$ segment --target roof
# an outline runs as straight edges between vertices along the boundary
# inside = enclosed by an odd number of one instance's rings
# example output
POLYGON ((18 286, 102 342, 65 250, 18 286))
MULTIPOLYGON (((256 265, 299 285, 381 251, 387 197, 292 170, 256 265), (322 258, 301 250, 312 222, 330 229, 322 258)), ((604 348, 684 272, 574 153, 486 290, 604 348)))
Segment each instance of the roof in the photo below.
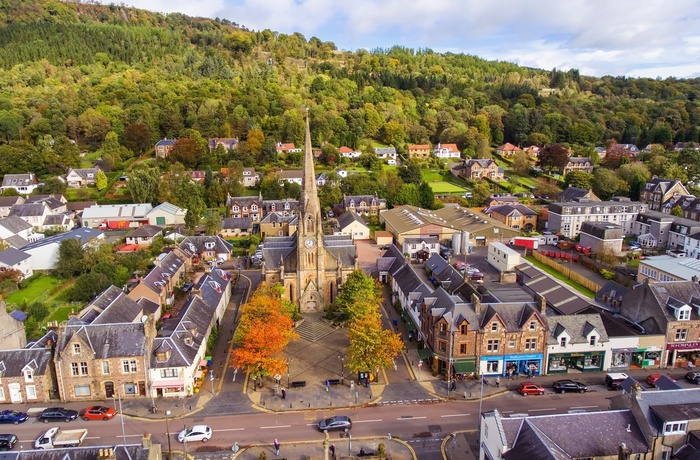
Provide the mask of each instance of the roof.
POLYGON ((97 204, 97 202, 93 201, 78 201, 76 202, 70 202, 66 203, 66 206, 68 210, 76 212, 82 212, 84 209, 97 204))
POLYGON ((599 314, 578 314, 574 315, 547 316, 547 321, 549 328, 548 344, 559 344, 558 339, 562 332, 566 331, 571 337, 570 343, 589 343, 588 336, 593 330, 598 331, 598 342, 602 343, 609 341, 608 335, 602 320, 599 314))
POLYGON ((207 249, 206 246, 213 244, 212 250, 219 254, 226 253, 230 253, 233 247, 233 245, 222 238, 218 236, 189 236, 182 241, 179 246, 184 252, 190 256, 201 254, 207 249))
POLYGON ((13 310, 9 312, 9 315, 13 318, 18 321, 23 322, 28 318, 28 314, 20 310, 13 310))
POLYGON ((129 323, 89 324, 67 324, 60 335, 57 350, 59 357, 64 351, 71 355, 73 351, 66 351, 73 338, 77 337, 90 348, 94 355, 94 359, 101 359, 144 356, 146 352, 146 336, 143 322, 138 321, 129 323))
POLYGON ((282 170, 277 173, 278 177, 282 180, 295 179, 302 179, 303 177, 303 171, 301 170, 282 170))
POLYGON ((47 205, 43 202, 28 203, 13 205, 10 210, 10 216, 26 217, 35 216, 40 216, 47 212, 48 203, 47 205))
POLYGON ((155 145, 158 146, 174 146, 175 144, 175 140, 173 139, 164 138, 164 139, 158 141, 155 145))
POLYGON ((121 219, 132 219, 145 218, 147 215, 153 208, 150 203, 139 203, 135 204, 103 205, 96 205, 83 209, 83 219, 87 220, 112 218, 121 219))
POLYGON ((499 214, 505 216, 517 215, 532 216, 536 216, 539 214, 526 206, 521 204, 507 204, 505 205, 491 206, 484 210, 484 213, 494 213, 499 214))
POLYGON ((672 389, 661 391, 644 391, 639 394, 623 394, 612 398, 611 403, 611 407, 627 407, 638 405, 650 430, 656 432, 662 428, 663 420, 659 419, 656 414, 663 413, 667 416, 672 417, 676 417, 674 407, 686 405, 693 408, 693 412, 697 415, 697 408, 700 403, 700 388, 689 388, 687 389, 672 389), (666 413, 661 406, 672 406, 666 413))
POLYGON ((430 145, 428 144, 409 144, 408 146, 408 150, 428 150, 430 149, 430 145))
POLYGON ((16 204, 21 204, 25 202, 24 198, 20 196, 0 196, 0 207, 9 207, 16 204))
POLYGON ((3 460, 95 460, 100 458, 100 452, 104 449, 112 449, 114 453, 114 460, 147 460, 155 456, 149 454, 149 448, 143 448, 141 444, 133 445, 125 445, 119 444, 96 447, 92 446, 88 447, 84 446, 75 448, 65 449, 35 450, 22 450, 3 452, 0 456, 3 460))
POLYGON ((358 214, 353 211, 347 211, 340 215, 337 219, 339 225, 341 229, 345 228, 354 222, 357 222, 366 227, 368 226, 365 221, 358 214))
POLYGON ((195 290, 199 291, 199 295, 204 302, 212 308, 216 308, 227 291, 231 282, 231 275, 222 269, 214 268, 199 279, 194 288, 195 290))
MULTIPOLYGON (((263 249, 263 259, 264 257, 266 267, 273 268, 278 268, 282 266, 288 258, 293 258, 296 252, 295 250, 297 246, 297 235, 292 236, 272 237, 266 237, 263 249)), ((297 266, 295 262, 290 268, 294 269, 297 266)))
POLYGON ((20 250, 11 247, 0 252, 0 264, 3 264, 12 267, 27 259, 32 256, 20 250))
POLYGON ((439 242, 438 238, 435 236, 423 236, 421 237, 408 237, 404 238, 404 243, 415 244, 419 244, 423 242, 427 243, 428 244, 438 244, 439 242))
POLYGON ((140 320, 142 315, 142 307, 130 298, 120 289, 114 286, 110 286, 104 291, 90 304, 83 310, 80 318, 93 324, 101 324, 128 323, 140 320))
POLYGON ((367 207, 373 205, 377 206, 386 205, 386 199, 380 198, 376 195, 348 195, 343 197, 343 204, 346 209, 350 207, 353 203, 355 207, 360 206, 360 202, 365 202, 367 207))
POLYGON ((496 164, 494 160, 490 159, 469 159, 464 162, 464 166, 467 167, 472 167, 476 165, 477 165, 481 168, 487 168, 491 166, 492 164, 496 164))
POLYGON ((32 226, 24 220, 17 216, 9 216, 4 218, 0 219, 0 226, 5 228, 12 233, 16 234, 22 231, 32 229, 32 226))
POLYGON ((679 278, 689 281, 695 276, 700 277, 700 260, 692 258, 681 257, 679 258, 669 255, 660 255, 658 256, 651 256, 639 262, 644 265, 667 273, 670 273, 679 278))
POLYGON ((43 375, 48 372, 48 367, 52 357, 50 350, 43 347, 27 348, 20 349, 0 350, 0 369, 4 369, 3 378, 14 377, 18 377, 23 375, 23 370, 28 366, 33 370, 36 375, 43 375))
POLYGON ((244 217, 240 218, 222 218, 222 229, 249 229, 253 227, 253 219, 250 217, 244 217))
POLYGON ((154 237, 162 233, 163 227, 158 226, 154 225, 147 224, 139 227, 133 230, 126 235, 127 238, 146 237, 154 237))
POLYGON ((267 213, 265 217, 259 223, 284 223, 295 224, 298 219, 298 215, 285 215, 281 212, 272 211, 272 212, 267 213))
POLYGON ((80 238, 81 242, 83 245, 95 238, 102 237, 104 234, 98 230, 85 227, 82 227, 54 235, 38 240, 27 245, 21 248, 24 252, 52 244, 59 244, 63 241, 73 238, 80 238))
POLYGON ((187 209, 181 208, 168 202, 163 202, 155 207, 148 211, 147 210, 147 214, 155 213, 157 211, 163 212, 168 214, 177 215, 183 215, 187 213, 187 209))
POLYGON ((339 261, 340 265, 346 267, 355 265, 356 260, 357 258, 356 247, 350 235, 323 235, 323 244, 326 250, 339 261))
POLYGON ((96 167, 92 168, 70 168, 67 174, 74 173, 78 175, 83 179, 95 180, 98 172, 99 172, 101 168, 96 167))
POLYGON ((25 174, 6 174, 3 178, 2 187, 9 187, 28 186, 38 184, 38 182, 34 174, 30 173, 25 174))

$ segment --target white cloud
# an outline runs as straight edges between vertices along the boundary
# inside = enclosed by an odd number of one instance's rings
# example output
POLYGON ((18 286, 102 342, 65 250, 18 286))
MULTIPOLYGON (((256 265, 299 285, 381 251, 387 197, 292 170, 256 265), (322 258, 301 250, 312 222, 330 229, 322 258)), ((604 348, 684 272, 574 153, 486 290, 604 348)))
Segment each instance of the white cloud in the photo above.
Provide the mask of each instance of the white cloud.
POLYGON ((388 47, 395 45, 417 48, 459 51, 491 59, 508 60, 532 67, 578 68, 585 74, 688 76, 696 75, 700 60, 697 52, 700 46, 700 0, 635 0, 503 0, 495 1, 473 0, 352 0, 129 0, 128 4, 154 11, 167 12, 179 11, 189 15, 225 18, 253 29, 270 29, 285 33, 300 32, 307 37, 315 36, 325 41, 333 41, 341 49, 388 47))

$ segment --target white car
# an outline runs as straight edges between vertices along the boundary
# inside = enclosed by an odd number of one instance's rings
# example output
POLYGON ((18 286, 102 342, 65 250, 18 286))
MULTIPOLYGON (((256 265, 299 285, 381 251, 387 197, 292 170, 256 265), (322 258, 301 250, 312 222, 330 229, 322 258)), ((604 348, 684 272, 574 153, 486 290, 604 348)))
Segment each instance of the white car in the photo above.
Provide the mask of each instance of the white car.
POLYGON ((211 438, 212 434, 212 430, 209 426, 203 425, 196 425, 181 431, 178 435, 176 439, 180 442, 191 442, 196 441, 207 442, 211 438))

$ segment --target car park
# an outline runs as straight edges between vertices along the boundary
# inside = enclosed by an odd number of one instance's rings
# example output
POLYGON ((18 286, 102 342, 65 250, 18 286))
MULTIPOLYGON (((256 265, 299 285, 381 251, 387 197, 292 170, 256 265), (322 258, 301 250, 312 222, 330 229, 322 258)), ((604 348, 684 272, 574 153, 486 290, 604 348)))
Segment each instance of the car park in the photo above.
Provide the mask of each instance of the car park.
POLYGON ((116 411, 112 407, 104 406, 90 406, 81 412, 80 416, 86 421, 93 420, 101 420, 106 421, 112 419, 116 415, 116 411))
POLYGON ((528 382, 523 382, 519 384, 517 390, 520 394, 524 396, 533 395, 542 395, 546 392, 543 387, 532 382, 526 381, 528 382))
POLYGON ((58 421, 62 420, 66 422, 69 422, 76 419, 79 414, 77 411, 71 409, 61 408, 55 407, 46 409, 39 415, 38 419, 44 423, 48 423, 51 421, 58 421))
POLYGON ((5 450, 10 450, 14 448, 18 441, 17 436, 13 434, 0 434, 0 450, 4 451, 5 450))
POLYGON ((4 410, 0 412, 0 423, 8 424, 11 423, 16 425, 25 422, 28 418, 28 414, 24 412, 9 410, 4 410))
POLYGON ((575 381, 568 379, 564 379, 562 380, 558 380, 553 382, 552 386, 555 391, 560 393, 573 392, 585 393, 587 390, 587 386, 580 382, 575 381))
POLYGON ((318 428, 321 432, 328 430, 328 431, 341 430, 349 430, 352 426, 352 422, 350 418, 346 416, 335 416, 330 418, 319 421, 318 428))
POLYGON ((688 372, 685 376, 686 380, 691 383, 696 384, 700 384, 700 372, 695 371, 697 372, 688 372))
POLYGON ((182 430, 178 435, 177 440, 180 442, 197 442, 195 441, 207 442, 211 438, 212 434, 212 430, 209 426, 205 425, 196 425, 189 428, 182 430))

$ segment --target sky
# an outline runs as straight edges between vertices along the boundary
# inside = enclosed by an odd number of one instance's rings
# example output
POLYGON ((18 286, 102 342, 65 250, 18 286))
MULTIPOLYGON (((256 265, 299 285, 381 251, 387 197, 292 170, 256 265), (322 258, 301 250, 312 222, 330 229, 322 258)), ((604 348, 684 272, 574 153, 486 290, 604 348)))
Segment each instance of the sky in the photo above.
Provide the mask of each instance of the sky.
POLYGON ((529 67, 566 70, 577 67, 582 74, 595 76, 666 77, 691 78, 700 76, 700 0, 396 0, 125 0, 123 4, 162 13, 178 12, 193 16, 227 19, 252 30, 268 29, 287 34, 300 32, 308 39, 315 36, 323 41, 333 41, 339 50, 387 48, 396 45, 411 48, 429 48, 437 52, 465 53, 490 60, 502 60, 529 67))

